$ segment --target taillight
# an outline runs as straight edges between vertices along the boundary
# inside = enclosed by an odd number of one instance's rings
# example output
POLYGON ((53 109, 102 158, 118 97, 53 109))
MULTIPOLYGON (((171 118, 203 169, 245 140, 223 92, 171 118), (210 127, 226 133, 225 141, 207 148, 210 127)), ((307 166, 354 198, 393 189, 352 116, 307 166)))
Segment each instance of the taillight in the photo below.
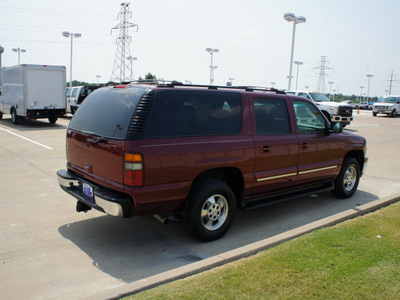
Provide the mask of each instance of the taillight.
POLYGON ((129 153, 125 153, 124 156, 124 183, 125 185, 134 186, 143 186, 143 172, 144 174, 143 167, 143 159, 141 154, 129 153))

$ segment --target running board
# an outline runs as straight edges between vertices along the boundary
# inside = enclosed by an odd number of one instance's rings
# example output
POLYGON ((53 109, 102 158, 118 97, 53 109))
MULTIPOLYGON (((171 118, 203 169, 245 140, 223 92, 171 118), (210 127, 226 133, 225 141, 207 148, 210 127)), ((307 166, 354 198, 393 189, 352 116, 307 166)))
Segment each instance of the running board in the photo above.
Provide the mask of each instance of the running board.
POLYGON ((243 203, 241 208, 248 210, 285 201, 300 197, 331 190, 335 187, 333 182, 329 182, 322 185, 313 186, 306 188, 292 190, 289 192, 285 192, 281 193, 273 194, 266 196, 249 199, 243 203))

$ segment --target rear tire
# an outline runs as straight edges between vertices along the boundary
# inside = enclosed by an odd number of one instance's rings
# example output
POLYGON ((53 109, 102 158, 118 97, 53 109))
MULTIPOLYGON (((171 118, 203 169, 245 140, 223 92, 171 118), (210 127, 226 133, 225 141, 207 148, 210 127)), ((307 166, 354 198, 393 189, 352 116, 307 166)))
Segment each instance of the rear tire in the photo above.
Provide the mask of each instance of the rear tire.
POLYGON ((199 183, 196 187, 194 187, 189 196, 188 199, 187 215, 184 221, 185 228, 189 234, 203 241, 212 241, 221 238, 228 230, 233 220, 236 206, 236 198, 231 188, 223 182, 214 179, 210 179, 199 183))
POLYGON ((56 123, 57 119, 57 117, 49 117, 48 119, 51 124, 52 124, 56 123))
POLYGON ((373 112, 372 114, 374 118, 375 117, 377 116, 377 112, 373 112))
POLYGON ((3 113, 1 112, 0 112, 0 119, 1 121, 3 117, 3 113))
POLYGON ((359 162, 355 158, 349 157, 344 160, 341 171, 340 170, 339 176, 335 179, 334 186, 335 186, 332 192, 336 197, 341 198, 348 198, 352 196, 356 192, 359 182, 361 174, 359 162))
POLYGON ((12 123, 16 125, 20 124, 19 123, 19 118, 16 113, 15 109, 13 108, 11 111, 11 115, 12 123))

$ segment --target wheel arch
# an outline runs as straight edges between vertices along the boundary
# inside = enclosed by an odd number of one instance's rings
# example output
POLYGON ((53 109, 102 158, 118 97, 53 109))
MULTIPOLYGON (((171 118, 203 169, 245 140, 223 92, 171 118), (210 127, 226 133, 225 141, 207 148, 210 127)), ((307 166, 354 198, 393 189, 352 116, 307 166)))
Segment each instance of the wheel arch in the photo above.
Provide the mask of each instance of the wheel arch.
POLYGON ((223 167, 219 168, 207 170, 201 173, 194 179, 190 190, 189 195, 194 191, 196 186, 207 180, 214 179, 226 183, 232 190, 235 195, 236 199, 236 206, 239 207, 240 201, 243 195, 244 187, 244 181, 242 173, 240 169, 233 167, 223 167))
POLYGON ((363 151, 361 150, 354 150, 347 153, 344 159, 345 159, 349 157, 353 158, 357 160, 359 164, 361 173, 362 175, 364 168, 364 161, 365 155, 363 151))
POLYGON ((321 111, 328 120, 329 121, 331 122, 331 117, 329 113, 330 112, 328 112, 325 110, 321 110, 321 111))

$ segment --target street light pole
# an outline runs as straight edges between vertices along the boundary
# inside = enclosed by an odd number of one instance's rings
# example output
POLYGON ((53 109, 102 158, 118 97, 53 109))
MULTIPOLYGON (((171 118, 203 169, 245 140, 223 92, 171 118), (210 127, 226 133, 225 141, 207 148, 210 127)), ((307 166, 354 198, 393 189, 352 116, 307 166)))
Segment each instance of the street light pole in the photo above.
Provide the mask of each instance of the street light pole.
POLYGON ((25 53, 26 51, 26 49, 22 49, 19 47, 15 48, 11 49, 13 50, 11 51, 19 53, 18 54, 18 65, 20 65, 20 53, 25 53))
POLYGON ((0 44, 0 96, 1 94, 2 78, 2 55, 4 51, 4 46, 3 48, 0 44))
POLYGON ((136 57, 128 56, 127 58, 130 62, 130 66, 131 72, 130 77, 132 82, 134 80, 133 75, 133 61, 137 60, 137 58, 136 57))
POLYGON ((205 50, 210 53, 211 57, 210 74, 210 85, 213 85, 214 79, 214 70, 219 67, 215 66, 213 66, 213 54, 219 52, 219 49, 206 48, 205 50))
POLYGON ((360 103, 359 103, 361 107, 362 99, 362 95, 363 95, 362 91, 364 87, 365 86, 360 86, 360 103))
POLYGON ((370 83, 371 76, 372 77, 374 76, 371 74, 366 74, 366 75, 368 78, 368 85, 367 98, 367 102, 366 104, 370 103, 369 102, 369 97, 370 83))
POLYGON ((99 84, 99 78, 102 76, 100 75, 96 75, 97 80, 97 84, 99 84))
POLYGON ((62 35, 65 37, 71 37, 70 61, 70 87, 72 87, 72 66, 73 48, 73 39, 74 37, 77 38, 81 37, 81 34, 79 33, 72 33, 64 31, 63 30, 62 35))
POLYGON ((297 17, 295 14, 291 13, 285 13, 284 15, 284 19, 289 22, 293 22, 292 44, 291 51, 290 63, 289 74, 288 78, 289 78, 288 86, 288 90, 291 90, 292 68, 293 64, 294 47, 295 39, 295 34, 296 24, 300 23, 304 23, 306 22, 306 18, 302 16, 297 17))
POLYGON ((328 83, 330 86, 329 99, 330 101, 331 94, 331 90, 332 84, 335 82, 328 82, 328 83))
POLYGON ((299 70, 299 66, 303 64, 303 62, 298 61, 294 61, 294 64, 298 65, 297 66, 296 82, 296 90, 298 90, 298 80, 299 70))

